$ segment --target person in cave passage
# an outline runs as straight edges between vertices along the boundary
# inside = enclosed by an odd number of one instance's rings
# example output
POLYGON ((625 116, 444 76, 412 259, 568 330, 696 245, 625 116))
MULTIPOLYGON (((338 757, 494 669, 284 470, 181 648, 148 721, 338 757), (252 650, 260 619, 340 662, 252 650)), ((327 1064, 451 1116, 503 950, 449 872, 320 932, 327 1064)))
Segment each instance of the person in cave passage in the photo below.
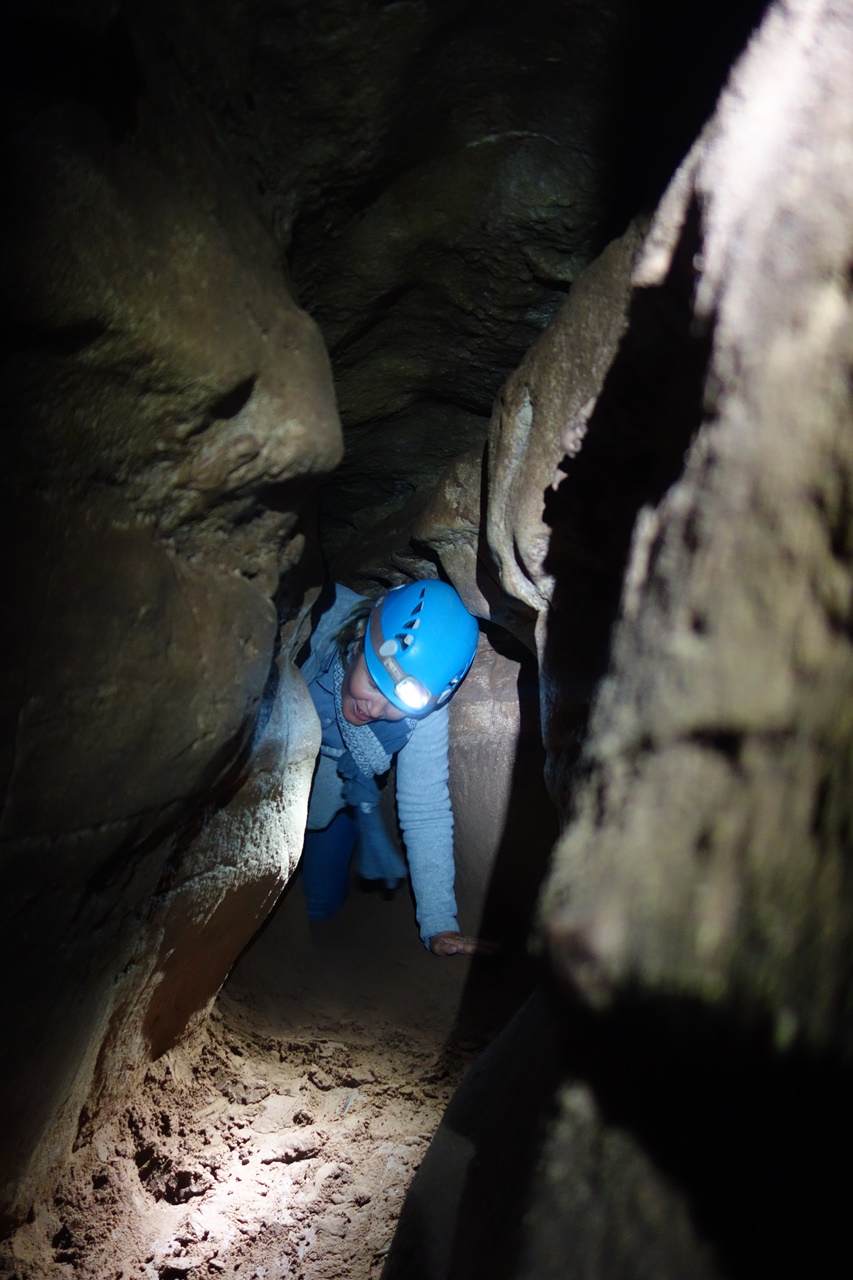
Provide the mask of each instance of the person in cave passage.
POLYGON ((448 787, 448 702, 473 664, 478 634, 477 624, 452 587, 438 580, 422 580, 392 589, 376 603, 337 584, 333 602, 313 629, 302 671, 322 725, 322 740, 310 797, 302 864, 302 877, 309 920, 324 920, 338 913, 347 895, 351 860, 364 881, 378 881, 388 890, 399 887, 410 873, 421 939, 431 952, 441 956, 491 950, 491 946, 459 932, 454 891, 453 818, 448 787), (396 800, 409 868, 392 842, 378 808, 380 793, 377 778, 387 772, 396 756, 396 800))

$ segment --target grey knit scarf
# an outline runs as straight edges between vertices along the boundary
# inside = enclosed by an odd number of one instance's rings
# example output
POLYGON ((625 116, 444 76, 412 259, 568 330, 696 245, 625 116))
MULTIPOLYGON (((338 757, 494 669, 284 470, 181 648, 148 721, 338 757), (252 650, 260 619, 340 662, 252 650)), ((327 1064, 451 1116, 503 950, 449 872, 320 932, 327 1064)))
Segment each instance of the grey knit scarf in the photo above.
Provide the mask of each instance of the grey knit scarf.
MULTIPOLYGON (((369 724, 356 726, 349 723, 343 716, 341 694, 345 670, 340 654, 335 659, 333 671, 335 702, 337 721, 345 744, 359 769, 369 777, 386 772, 391 766, 391 757, 369 724)), ((411 730, 415 727, 416 721, 406 718, 406 722, 411 730)))

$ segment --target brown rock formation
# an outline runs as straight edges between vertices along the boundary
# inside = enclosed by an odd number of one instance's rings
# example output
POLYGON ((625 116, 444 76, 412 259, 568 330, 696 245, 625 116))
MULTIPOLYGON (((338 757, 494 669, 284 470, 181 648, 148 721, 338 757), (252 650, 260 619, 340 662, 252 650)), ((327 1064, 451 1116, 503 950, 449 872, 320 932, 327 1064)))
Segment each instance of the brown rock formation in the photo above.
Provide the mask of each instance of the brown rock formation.
MULTIPOLYGON (((853 19, 848 5, 795 3, 774 8, 734 74, 708 127, 674 180, 645 241, 623 317, 606 291, 599 320, 610 361, 593 404, 584 399, 592 362, 584 362, 573 402, 571 361, 549 362, 547 353, 581 348, 596 301, 578 290, 504 394, 506 474, 532 472, 538 494, 547 464, 511 447, 566 404, 584 405, 585 432, 569 430, 555 496, 545 509, 552 540, 540 554, 535 506, 515 527, 521 504, 504 498, 492 533, 504 585, 540 613, 549 778, 568 817, 541 906, 541 927, 555 979, 547 1002, 531 1004, 487 1055, 454 1101, 413 1185, 383 1277, 411 1276, 420 1246, 434 1278, 486 1272, 515 1277, 744 1276, 832 1271, 850 1259, 844 1212, 850 1177, 840 1172, 850 1135, 851 749, 853 574, 850 260, 853 19), (581 751, 563 729, 565 661, 583 653, 588 622, 600 635, 616 615, 606 676, 597 687, 581 751), (598 572, 604 589, 583 591, 598 572), (551 387, 540 401, 527 387, 551 387)), ((625 283, 633 254, 623 244, 589 270, 625 283)))
MULTIPOLYGON (((169 1084, 172 1045, 202 1020, 236 957, 270 910, 298 860, 317 729, 293 663, 324 568, 368 593, 424 572, 449 577, 483 624, 479 662, 453 705, 453 781, 463 910, 522 950, 559 816, 564 828, 540 911, 543 988, 468 1077, 415 1181, 386 1270, 388 1280, 497 1274, 517 1278, 833 1274, 848 1186, 828 1176, 849 1138, 851 598, 850 260, 851 15, 843 0, 776 4, 656 214, 658 196, 700 128, 760 3, 423 2, 45 2, 3 17, 5 69, 2 351, 7 428, 0 507, 13 587, 2 678, 4 1058, 0 1213, 16 1221, 49 1199, 75 1142, 83 1197, 91 1171, 138 1195, 147 1147, 163 1145, 143 1194, 203 1192, 203 1161, 167 1168, 193 1141, 150 1115, 123 1153, 104 1137, 132 1129, 119 1103, 153 1057, 146 1105, 169 1084)), ((71 1264, 51 1208, 31 1234, 58 1268, 71 1264)), ((313 1122, 292 1163, 312 1160, 322 1144, 313 1122)))
POLYGON ((215 843, 186 862, 169 834, 224 794, 250 739, 278 628, 273 598, 305 540, 296 525, 301 476, 333 467, 341 452, 328 359, 312 321, 294 305, 276 268, 276 253, 190 102, 166 77, 142 34, 106 12, 73 13, 68 6, 49 21, 4 19, 18 61, 10 71, 3 169, 16 195, 5 207, 2 278, 7 440, 2 502, 4 542, 12 567, 3 676, 3 969, 12 986, 4 1046, 3 1211, 25 1211, 34 1188, 68 1148, 97 1066, 96 1089, 122 1067, 137 1039, 159 1050, 211 996, 285 880, 300 849, 299 801, 310 779, 311 756, 274 785, 298 800, 280 833, 287 848, 257 845, 228 886, 242 898, 224 902, 223 863, 215 843), (186 950, 193 954, 194 978, 184 972, 186 950))
POLYGON ((661 207, 636 275, 638 289, 667 291, 688 251, 696 277, 692 327, 709 335, 702 420, 676 481, 656 504, 643 505, 634 532, 608 675, 597 696, 575 797, 576 817, 565 837, 545 910, 555 955, 592 994, 626 981, 716 999, 735 993, 775 1022, 780 1045, 794 1037, 848 1051, 853 907, 846 884, 850 826, 849 713, 853 691, 849 484, 853 475, 853 441, 849 400, 851 177, 837 150, 851 134, 853 107, 844 88, 853 60, 851 18, 830 5, 817 14, 803 4, 771 15, 661 207), (783 88, 777 72, 780 62, 789 69, 783 88))

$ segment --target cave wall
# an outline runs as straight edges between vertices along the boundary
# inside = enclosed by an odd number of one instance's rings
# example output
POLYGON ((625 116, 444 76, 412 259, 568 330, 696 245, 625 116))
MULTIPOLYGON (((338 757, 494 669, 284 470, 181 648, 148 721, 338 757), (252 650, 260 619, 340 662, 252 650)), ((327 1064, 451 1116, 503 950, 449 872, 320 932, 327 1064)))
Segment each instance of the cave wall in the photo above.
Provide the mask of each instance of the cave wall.
MULTIPOLYGON (((327 6, 320 21, 291 4, 283 14, 193 4, 139 6, 41 3, 4 16, 3 160, 16 197, 3 210, 3 377, 8 409, 2 515, 14 575, 4 677, 3 937, 8 989, 4 1001, 2 1218, 16 1219, 49 1187, 73 1141, 85 1143, 131 1077, 203 1015, 229 968, 284 886, 297 861, 317 730, 290 662, 323 570, 316 553, 314 477, 332 469, 342 456, 337 402, 326 345, 289 286, 285 250, 316 315, 364 334, 387 312, 386 281, 358 248, 356 187, 388 180, 366 238, 388 249, 418 207, 422 223, 401 258, 422 271, 418 308, 398 315, 398 336, 371 343, 397 351, 386 372, 403 390, 390 391, 363 349, 352 363, 363 383, 345 395, 350 421, 366 387, 404 410, 434 394, 412 351, 412 327, 434 316, 430 368, 440 367, 498 230, 513 225, 511 258, 491 266, 506 283, 504 311, 484 338, 484 303, 455 352, 457 385, 443 387, 445 434, 436 439, 434 415, 396 419, 392 450, 380 442, 366 473, 376 520, 384 487, 425 490, 462 445, 483 435, 490 370, 504 371, 542 323, 601 230, 576 211, 584 167, 561 179, 537 247, 540 177, 541 121, 529 116, 538 93, 517 49, 502 52, 483 16, 426 6, 414 27, 404 14, 327 6), (453 129, 446 164, 415 131, 464 80, 468 100, 453 129), (421 88, 410 126, 401 130, 395 102, 415 62, 421 88), (343 248, 320 263, 321 209, 347 228, 343 248), (429 285, 443 255, 458 266, 460 249, 480 265, 456 286, 450 270, 437 293, 429 285), (261 694, 276 683, 289 715, 265 720, 261 694), (480 75, 465 73, 465 49, 484 43, 480 75), (454 190, 471 145, 479 151, 463 191, 454 190), (348 109, 328 115, 327 92, 353 97, 348 109), (528 259, 548 251, 553 264, 536 280, 528 259), (453 211, 435 207, 441 185, 456 201, 453 211), (494 225, 476 224, 475 212, 487 202, 494 225), (465 215, 462 242, 451 220, 465 215)), ((489 771, 494 820, 487 833, 467 821, 465 899, 471 918, 482 915, 519 733, 514 691, 519 661, 484 657, 485 692, 472 680, 465 720, 477 777, 488 733, 486 693, 501 693, 503 771, 489 771)), ((416 554, 403 572, 437 571, 416 554)), ((388 581, 381 556, 367 582, 388 581)), ((575 33, 589 24, 579 5, 575 33)))
POLYGON ((280 0, 275 5, 225 0, 155 0, 151 7, 167 36, 176 71, 188 84, 245 172, 258 215, 272 228, 299 299, 317 322, 330 353, 346 444, 343 462, 322 489, 320 538, 331 573, 368 589, 425 565, 408 543, 401 516, 412 522, 460 455, 485 444, 495 394, 557 311, 577 276, 641 207, 651 209, 711 110, 731 60, 764 6, 759 0, 700 0, 687 11, 677 0, 655 0, 641 12, 628 0, 603 5, 586 0, 437 0, 390 4, 375 0, 280 0))
POLYGON ((557 814, 544 785, 544 753, 541 738, 535 661, 519 646, 508 648, 497 635, 494 645, 486 635, 482 636, 474 666, 454 698, 451 712, 450 787, 455 822, 456 892, 462 929, 498 943, 506 954, 525 947, 545 869, 558 829, 557 814))
POLYGON ((634 529, 607 677, 598 689, 574 799, 574 815, 544 907, 552 949, 591 993, 633 978, 651 986, 714 999, 736 992, 754 1014, 772 1018, 780 1044, 801 1039, 821 1049, 850 1053, 851 910, 850 710, 853 681, 850 477, 853 460, 850 383, 851 172, 841 159, 852 135, 853 22, 846 7, 801 5, 772 13, 752 54, 738 67, 714 118, 681 170, 657 215, 635 275, 638 290, 675 290, 687 255, 695 278, 691 327, 708 341, 701 424, 687 446, 679 474, 657 503, 643 504, 634 529), (791 68, 783 85, 778 65, 791 68))
POLYGON ((184 859, 191 823, 235 788, 247 752, 278 632, 276 598, 305 542, 296 520, 306 478, 335 466, 342 449, 329 361, 316 327, 285 288, 273 242, 240 192, 240 182, 190 98, 170 76, 144 26, 132 29, 113 6, 62 6, 4 17, 4 171, 12 196, 4 202, 2 252, 4 461, 0 507, 9 574, 3 668, 3 865, 2 1210, 18 1215, 69 1149, 94 1077, 102 1086, 163 1042, 165 1008, 174 1024, 211 996, 293 868, 313 758, 310 721, 296 715, 280 755, 293 760, 275 786, 288 796, 278 844, 255 842, 230 870, 214 840, 184 859), (190 945, 200 966, 210 940, 210 973, 189 984, 182 969, 190 945))
MULTIPOLYGON (((509 521, 492 534, 503 585, 538 612, 550 781, 567 820, 541 901, 538 935, 549 963, 542 989, 465 1081, 411 1187, 383 1278, 464 1276, 479 1268, 505 1277, 805 1275, 850 1269, 848 1149, 851 1135, 851 716, 853 701, 853 404, 851 400, 853 12, 848 4, 795 2, 772 7, 638 245, 613 245, 585 276, 611 282, 601 300, 578 289, 506 389, 492 425, 509 456, 525 391, 529 436, 568 405, 554 485, 543 510, 551 534, 543 557, 534 522, 513 526, 514 504, 498 493, 509 521), (586 618, 578 599, 613 637, 588 703, 561 726, 565 654, 584 653, 586 618), (609 360, 593 391, 589 364, 577 372, 570 357, 596 324, 609 360)), ((549 469, 532 454, 538 487, 549 469)))
MULTIPOLYGON (((579 283, 582 270, 638 209, 649 207, 704 117, 725 68, 761 5, 698 6, 704 56, 684 84, 683 48, 693 33, 674 2, 655 6, 664 34, 627 4, 375 4, 85 3, 44 2, 4 19, 4 168, 16 196, 4 207, 2 319, 7 425, 2 511, 12 570, 12 617, 3 682, 5 800, 3 818, 5 1016, 2 1215, 19 1218, 50 1183, 73 1141, 87 1141, 101 1111, 119 1102, 122 1081, 202 1016, 231 964, 287 882, 298 856, 317 730, 291 662, 324 569, 369 592, 420 573, 447 575, 485 624, 482 660, 459 700, 455 741, 461 897, 473 916, 511 930, 527 919, 556 822, 541 777, 562 807, 601 661, 601 645, 572 631, 580 672, 554 652, 558 593, 569 579, 548 563, 540 500, 579 438, 607 360, 625 325, 626 270, 641 224, 592 269, 616 281, 605 312, 591 304, 608 286, 579 283), (546 333, 540 364, 515 379, 492 414, 495 389, 518 365, 567 295, 578 324, 590 326, 566 404, 553 376, 567 349, 559 325, 546 333), (287 719, 265 718, 263 692, 289 690, 287 719), (532 662, 546 670, 542 704, 549 756, 543 756, 532 662), (653 87, 671 78, 685 96, 676 114, 653 87), (534 858, 518 871, 519 848, 530 845, 530 809, 539 835, 534 858), (510 420, 523 431, 502 455, 510 420), (324 567, 312 513, 320 506, 324 567), (486 769, 490 822, 481 822, 486 769), (511 512, 518 544, 504 541, 511 512)), ((598 586, 595 536, 567 533, 559 510, 553 522, 593 600, 598 638, 607 635, 632 522, 624 517, 598 586)), ((621 507, 623 493, 584 515, 601 531, 621 507)), ((662 484, 658 475, 633 489, 635 510, 662 484)), ((627 476, 638 453, 633 436, 623 448, 627 476)), ((592 467, 599 495, 606 463, 592 467)))

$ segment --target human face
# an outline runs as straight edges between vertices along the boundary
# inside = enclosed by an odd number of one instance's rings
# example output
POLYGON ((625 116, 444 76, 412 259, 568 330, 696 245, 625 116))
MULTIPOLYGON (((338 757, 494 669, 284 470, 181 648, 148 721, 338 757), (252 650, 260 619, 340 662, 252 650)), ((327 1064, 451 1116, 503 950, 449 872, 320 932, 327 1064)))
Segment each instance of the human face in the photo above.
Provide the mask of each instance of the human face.
POLYGON ((341 692, 342 711, 345 720, 352 725, 360 725, 377 721, 398 721, 404 717, 405 713, 388 700, 380 691, 372 680, 366 665, 361 642, 359 642, 345 672, 341 692))

